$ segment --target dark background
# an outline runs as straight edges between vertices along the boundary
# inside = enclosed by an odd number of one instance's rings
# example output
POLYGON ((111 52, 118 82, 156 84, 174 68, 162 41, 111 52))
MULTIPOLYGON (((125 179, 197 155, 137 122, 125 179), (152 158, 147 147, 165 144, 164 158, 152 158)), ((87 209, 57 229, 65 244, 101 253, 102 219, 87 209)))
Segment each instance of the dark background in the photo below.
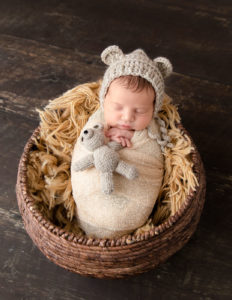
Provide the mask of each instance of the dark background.
POLYGON ((232 59, 231 26, 232 8, 231 1, 202 0, 192 1, 112 0, 90 1, 72 0, 23 1, 0 0, 0 213, 0 300, 17 299, 145 299, 231 299, 232 225, 231 217, 232 205, 232 165, 231 161, 232 145, 231 133, 232 125, 232 78, 231 73, 232 59), (84 277, 69 272, 48 261, 33 244, 23 227, 22 220, 18 210, 15 192, 17 168, 20 156, 27 140, 39 122, 35 108, 45 106, 52 99, 78 84, 95 80, 101 77, 105 68, 99 57, 103 49, 112 44, 119 45, 125 53, 142 47, 151 57, 167 56, 174 65, 174 73, 167 82, 167 91, 179 108, 183 124, 190 133, 200 152, 206 169, 207 183, 206 204, 197 231, 187 245, 165 263, 154 270, 141 275, 118 280, 106 280, 84 277))

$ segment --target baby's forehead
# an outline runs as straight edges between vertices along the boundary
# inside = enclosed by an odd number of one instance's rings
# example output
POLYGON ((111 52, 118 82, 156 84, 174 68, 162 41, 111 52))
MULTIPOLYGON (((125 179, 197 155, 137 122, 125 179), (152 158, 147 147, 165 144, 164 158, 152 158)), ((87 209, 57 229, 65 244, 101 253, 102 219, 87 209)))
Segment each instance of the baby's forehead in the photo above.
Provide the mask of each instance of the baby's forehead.
POLYGON ((138 76, 133 76, 129 75, 127 76, 122 76, 115 79, 111 82, 108 88, 106 95, 110 93, 113 93, 119 89, 123 89, 126 91, 130 91, 133 93, 139 93, 146 92, 150 94, 153 93, 155 98, 155 91, 151 84, 145 79, 138 76))
POLYGON ((155 93, 153 88, 144 87, 139 89, 136 89, 131 86, 129 87, 122 82, 118 80, 113 80, 110 85, 106 95, 106 99, 110 102, 123 102, 123 99, 134 99, 135 102, 137 98, 141 105, 142 104, 146 105, 148 101, 150 104, 152 100, 152 103, 155 99, 155 93))

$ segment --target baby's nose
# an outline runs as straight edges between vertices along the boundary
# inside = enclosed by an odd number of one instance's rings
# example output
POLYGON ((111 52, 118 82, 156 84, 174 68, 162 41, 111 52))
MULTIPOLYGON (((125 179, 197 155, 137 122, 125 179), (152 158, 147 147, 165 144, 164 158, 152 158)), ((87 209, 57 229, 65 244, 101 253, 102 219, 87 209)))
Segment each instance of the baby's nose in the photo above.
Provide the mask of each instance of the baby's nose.
POLYGON ((123 115, 123 119, 126 121, 130 122, 133 121, 134 117, 134 115, 132 111, 125 111, 123 115))

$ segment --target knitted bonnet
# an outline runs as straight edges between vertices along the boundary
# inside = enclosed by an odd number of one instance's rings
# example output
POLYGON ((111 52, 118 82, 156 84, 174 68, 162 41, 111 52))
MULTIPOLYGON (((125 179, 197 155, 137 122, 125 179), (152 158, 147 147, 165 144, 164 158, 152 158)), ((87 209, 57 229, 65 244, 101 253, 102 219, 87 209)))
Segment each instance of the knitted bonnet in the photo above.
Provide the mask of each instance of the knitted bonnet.
POLYGON ((118 46, 114 45, 108 47, 102 52, 101 57, 102 60, 108 67, 104 75, 99 95, 101 104, 103 106, 105 96, 109 87, 110 83, 115 79, 121 76, 131 75, 134 76, 139 76, 147 80, 151 84, 155 91, 156 95, 155 107, 154 112, 154 116, 157 116, 157 114, 162 107, 164 91, 164 78, 169 76, 172 72, 172 65, 168 59, 164 57, 158 57, 153 60, 150 59, 142 49, 138 49, 128 54, 124 54, 118 46))

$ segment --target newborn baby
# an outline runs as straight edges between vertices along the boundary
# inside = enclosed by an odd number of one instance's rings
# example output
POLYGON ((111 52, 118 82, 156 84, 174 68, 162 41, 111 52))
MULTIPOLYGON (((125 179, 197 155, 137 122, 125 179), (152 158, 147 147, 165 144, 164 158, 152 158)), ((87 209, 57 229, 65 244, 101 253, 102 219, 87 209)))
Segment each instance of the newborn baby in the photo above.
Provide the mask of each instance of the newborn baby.
POLYGON ((80 226, 87 235, 97 238, 116 238, 131 232, 145 223, 152 211, 161 187, 163 178, 163 158, 160 145, 164 146, 166 142, 161 140, 159 126, 155 119, 162 106, 162 101, 164 93, 164 78, 170 74, 172 69, 169 61, 165 58, 149 59, 143 50, 138 49, 131 53, 126 55, 116 46, 110 46, 103 51, 102 60, 109 66, 104 75, 99 96, 100 98, 101 106, 89 119, 82 132, 87 128, 92 126, 97 122, 105 123, 105 142, 115 141, 121 144, 124 148, 118 151, 120 158, 127 163, 136 167, 139 175, 135 180, 129 180, 119 174, 114 173, 114 190, 112 194, 106 195, 101 192, 100 177, 95 167, 76 173, 74 169, 75 162, 88 154, 87 150, 83 148, 78 138, 73 153, 71 171, 71 179, 74 199, 77 207, 76 214, 80 226))
POLYGON ((104 101, 104 116, 106 127, 105 135, 116 142, 120 143, 124 147, 132 147, 131 140, 135 130, 139 131, 144 129, 148 126, 152 119, 154 111, 155 92, 150 83, 141 77, 129 76, 122 76, 115 79, 110 85, 104 101))

